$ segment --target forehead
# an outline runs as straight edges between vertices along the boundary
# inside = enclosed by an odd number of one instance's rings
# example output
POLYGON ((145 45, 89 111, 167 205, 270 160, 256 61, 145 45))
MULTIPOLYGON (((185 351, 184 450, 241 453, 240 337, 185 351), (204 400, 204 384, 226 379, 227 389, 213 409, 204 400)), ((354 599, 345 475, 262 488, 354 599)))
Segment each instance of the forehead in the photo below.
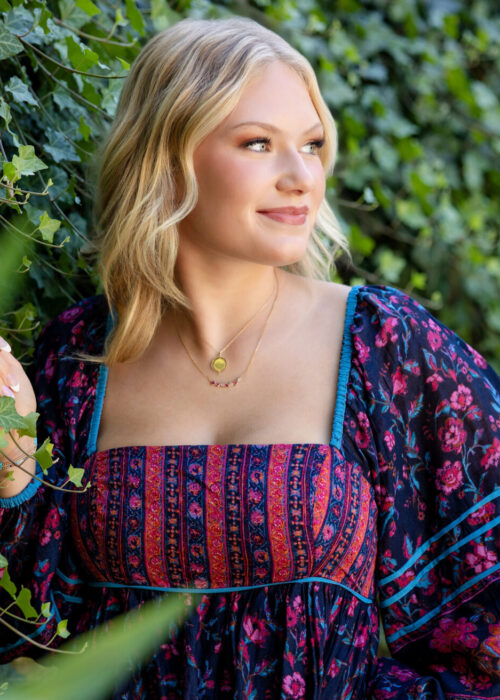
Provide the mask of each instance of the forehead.
POLYGON ((276 61, 258 70, 258 75, 246 85, 235 108, 220 126, 224 129, 229 129, 240 122, 247 121, 258 121, 272 123, 284 131, 297 129, 301 132, 319 121, 319 116, 310 97, 307 87, 302 78, 291 68, 283 63, 276 61))

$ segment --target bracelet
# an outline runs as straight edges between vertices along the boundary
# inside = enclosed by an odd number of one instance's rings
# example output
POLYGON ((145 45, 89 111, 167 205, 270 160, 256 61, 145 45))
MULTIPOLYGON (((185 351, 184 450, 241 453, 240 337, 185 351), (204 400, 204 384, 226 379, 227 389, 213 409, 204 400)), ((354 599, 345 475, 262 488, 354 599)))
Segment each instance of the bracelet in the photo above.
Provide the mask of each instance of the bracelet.
POLYGON ((4 468, 8 469, 9 467, 18 466, 19 466, 25 462, 23 461, 27 458, 23 457, 15 461, 14 460, 7 462, 0 461, 0 470, 4 469, 4 468))
MULTIPOLYGON (((24 463, 24 461, 28 458, 24 456, 15 461, 13 460, 7 463, 0 460, 0 470, 10 467, 14 466, 19 466, 24 463)), ((36 436, 34 439, 34 442, 35 450, 38 446, 38 440, 36 436)))

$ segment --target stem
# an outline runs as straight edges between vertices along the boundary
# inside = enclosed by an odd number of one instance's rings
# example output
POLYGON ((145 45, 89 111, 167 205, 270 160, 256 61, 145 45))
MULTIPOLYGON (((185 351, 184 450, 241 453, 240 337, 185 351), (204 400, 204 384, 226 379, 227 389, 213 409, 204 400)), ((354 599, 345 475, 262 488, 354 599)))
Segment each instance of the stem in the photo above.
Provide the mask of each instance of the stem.
POLYGON ((100 113, 109 121, 112 119, 109 114, 96 105, 89 101, 77 92, 73 90, 65 83, 57 79, 52 72, 47 69, 42 62, 36 59, 38 65, 55 83, 68 92, 74 97, 82 101, 86 105, 100 113))
MULTIPOLYGON (((40 643, 31 638, 27 635, 23 633, 0 617, 0 624, 2 624, 17 635, 21 637, 30 643, 46 651, 53 651, 59 653, 75 655, 76 654, 81 654, 86 649, 82 649, 79 651, 72 651, 59 649, 55 649, 48 646, 40 643)), ((52 638, 49 643, 57 636, 57 632, 52 638)))
POLYGON ((67 66, 58 61, 39 49, 32 44, 26 42, 18 35, 13 35, 17 37, 26 48, 26 46, 64 70, 71 73, 82 75, 86 77, 92 77, 102 79, 125 79, 127 75, 113 75, 97 74, 81 71, 67 66))
POLYGON ((103 37, 98 37, 94 35, 91 35, 76 29, 65 23, 61 20, 54 17, 53 20, 55 23, 68 29, 78 35, 95 41, 119 46, 124 47, 132 47, 136 45, 137 41, 130 43, 123 43, 118 41, 114 41, 103 37))
MULTIPOLYGON (((37 476, 22 466, 27 459, 30 458, 36 461, 36 458, 23 450, 19 445, 13 436, 11 431, 8 433, 16 445, 26 456, 21 464, 15 464, 11 458, 0 448, 0 454, 4 457, 15 467, 19 469, 41 483, 55 490, 71 493, 83 493, 87 490, 85 487, 81 488, 69 489, 57 486, 37 476)), ((68 484, 68 481, 64 482, 68 484)))
POLYGON ((15 189, 17 194, 24 194, 40 196, 45 196, 49 194, 47 187, 43 192, 37 191, 32 191, 26 190, 16 187, 16 185, 7 185, 0 181, 0 186, 9 189, 15 189))
POLYGON ((10 222, 4 217, 0 214, 0 220, 2 220, 6 225, 14 230, 19 234, 37 243, 44 245, 48 247, 57 248, 61 249, 63 246, 63 244, 52 244, 40 239, 35 238, 32 234, 34 234, 38 229, 38 227, 34 229, 31 235, 24 232, 19 229, 10 222))
POLYGON ((46 623, 40 622, 36 620, 30 620, 22 617, 10 612, 8 612, 8 608, 15 603, 13 602, 6 608, 0 611, 0 618, 5 614, 6 614, 15 619, 25 623, 40 626, 46 623))

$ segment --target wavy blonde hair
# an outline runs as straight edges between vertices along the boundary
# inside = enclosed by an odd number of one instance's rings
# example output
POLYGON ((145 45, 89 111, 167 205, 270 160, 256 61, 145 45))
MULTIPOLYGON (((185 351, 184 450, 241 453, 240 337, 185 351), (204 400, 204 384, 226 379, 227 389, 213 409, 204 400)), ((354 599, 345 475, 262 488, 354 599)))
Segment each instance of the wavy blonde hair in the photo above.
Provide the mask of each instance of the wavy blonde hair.
MULTIPOLYGON (((244 89, 263 67, 278 59, 295 70, 304 82, 324 128, 326 141, 320 155, 326 175, 333 170, 337 149, 337 133, 334 120, 320 93, 314 72, 308 61, 277 34, 246 18, 215 20, 185 19, 154 36, 145 46, 133 64, 122 89, 114 122, 102 148, 98 173, 95 214, 96 232, 92 247, 98 258, 98 269, 108 303, 117 313, 115 328, 107 339, 104 354, 92 360, 109 364, 136 360, 147 348, 166 308, 179 305, 189 308, 189 302, 176 283, 174 274, 178 245, 178 223, 192 211, 197 202, 198 190, 193 163, 194 149, 235 107, 244 89), (176 193, 180 190, 183 194, 176 202, 176 193)), ((348 248, 336 218, 325 199, 321 204, 305 257, 287 269, 299 274, 327 278, 338 248, 348 248)))

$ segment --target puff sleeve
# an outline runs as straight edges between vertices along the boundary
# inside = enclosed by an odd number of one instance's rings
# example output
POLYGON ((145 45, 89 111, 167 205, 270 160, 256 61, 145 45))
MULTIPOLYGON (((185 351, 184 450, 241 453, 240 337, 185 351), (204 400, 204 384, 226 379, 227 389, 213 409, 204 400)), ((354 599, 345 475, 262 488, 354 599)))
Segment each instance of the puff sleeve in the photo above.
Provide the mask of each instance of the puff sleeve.
MULTIPOLYGON (((24 637, 0 624, 0 663, 6 663, 20 655, 38 657, 46 651, 37 644, 57 647, 63 640, 55 635, 60 619, 68 619, 68 629, 73 632, 84 615, 83 599, 77 568, 72 559, 70 550, 69 507, 70 499, 79 498, 78 494, 56 490, 33 480, 17 497, 0 500, 0 552, 7 558, 9 575, 19 591, 22 585, 32 593, 31 604, 39 612, 43 603, 51 603, 51 617, 36 624, 24 623, 4 615, 3 619, 18 630, 24 637)), ((81 372, 79 382, 74 382, 75 370, 79 365, 71 356, 72 349, 80 342, 85 331, 90 302, 85 300, 64 312, 44 327, 38 339, 31 377, 37 398, 39 417, 37 428, 37 437, 39 446, 47 436, 53 444, 54 463, 45 479, 58 487, 67 481, 68 466, 77 464, 79 444, 83 442, 85 434, 78 441, 78 415, 82 415, 82 388, 89 385, 81 372)), ((12 602, 11 596, 0 586, 0 605, 3 609, 12 602)), ((18 608, 11 608, 12 612, 20 614, 18 608)), ((74 488, 70 483, 65 488, 74 488)))
POLYGON ((365 287, 359 304, 365 311, 357 316, 357 349, 352 390, 362 394, 366 408, 366 432, 358 449, 368 459, 378 507, 378 549, 377 578, 381 613, 392 658, 379 659, 372 687, 372 698, 462 699, 466 698, 500 698, 500 379, 480 354, 407 295, 387 287, 365 287))

